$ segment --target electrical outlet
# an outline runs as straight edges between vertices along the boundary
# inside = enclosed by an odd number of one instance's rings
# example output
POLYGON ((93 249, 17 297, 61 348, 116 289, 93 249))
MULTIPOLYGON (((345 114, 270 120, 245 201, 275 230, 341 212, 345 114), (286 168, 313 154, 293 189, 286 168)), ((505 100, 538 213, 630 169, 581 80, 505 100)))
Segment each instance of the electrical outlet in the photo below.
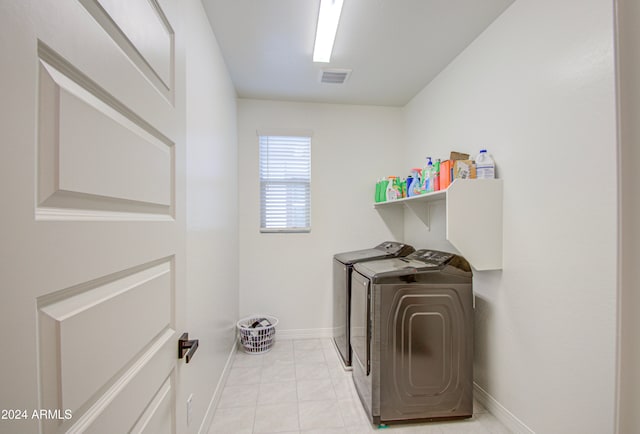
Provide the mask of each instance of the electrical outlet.
POLYGON ((192 416, 192 406, 193 394, 190 394, 187 400, 187 426, 189 426, 191 422, 192 416))

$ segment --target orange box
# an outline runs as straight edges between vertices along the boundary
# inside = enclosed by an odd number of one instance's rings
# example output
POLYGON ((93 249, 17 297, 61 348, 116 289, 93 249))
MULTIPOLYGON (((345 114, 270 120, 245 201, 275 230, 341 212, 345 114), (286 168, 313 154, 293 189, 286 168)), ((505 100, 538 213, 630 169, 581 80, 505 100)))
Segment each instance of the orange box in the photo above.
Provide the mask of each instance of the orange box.
POLYGON ((440 169, 440 189, 443 190, 449 186, 451 182, 451 172, 453 161, 451 160, 446 160, 441 162, 440 169))

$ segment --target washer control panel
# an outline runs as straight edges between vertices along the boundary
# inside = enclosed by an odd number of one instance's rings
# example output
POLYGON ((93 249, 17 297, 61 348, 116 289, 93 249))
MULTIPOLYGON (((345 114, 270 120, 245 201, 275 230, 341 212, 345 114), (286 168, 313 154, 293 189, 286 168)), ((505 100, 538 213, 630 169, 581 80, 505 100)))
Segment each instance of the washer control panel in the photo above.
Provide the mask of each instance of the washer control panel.
POLYGON ((416 251, 407 257, 407 259, 413 259, 418 260, 429 263, 436 264, 439 266, 443 265, 449 261, 454 255, 450 253, 432 250, 422 249, 416 251))

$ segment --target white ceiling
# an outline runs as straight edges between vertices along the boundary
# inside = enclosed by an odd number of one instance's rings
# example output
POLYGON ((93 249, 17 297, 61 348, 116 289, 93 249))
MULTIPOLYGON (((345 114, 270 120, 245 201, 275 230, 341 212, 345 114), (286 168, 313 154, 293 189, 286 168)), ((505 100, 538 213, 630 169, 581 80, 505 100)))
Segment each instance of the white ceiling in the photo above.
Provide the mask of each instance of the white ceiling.
POLYGON ((328 64, 311 62, 319 4, 319 0, 202 0, 221 48, 239 97, 246 98, 393 106, 403 106, 427 84, 479 35, 486 27, 515 0, 345 0, 331 60, 328 64), (321 68, 353 69, 350 77, 343 85, 320 83, 321 68))

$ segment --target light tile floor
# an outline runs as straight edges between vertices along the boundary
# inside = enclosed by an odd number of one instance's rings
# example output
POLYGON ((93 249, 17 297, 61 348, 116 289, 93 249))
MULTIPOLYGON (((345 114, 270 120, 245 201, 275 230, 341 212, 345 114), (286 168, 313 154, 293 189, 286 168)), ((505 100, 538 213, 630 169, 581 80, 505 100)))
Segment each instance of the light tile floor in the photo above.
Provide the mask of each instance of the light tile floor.
MULTIPOLYGON (((369 422, 352 383, 351 373, 343 370, 340 364, 337 353, 330 339, 306 339, 302 340, 278 340, 269 352, 259 355, 251 355, 238 350, 213 419, 209 434, 248 434, 277 433, 356 434, 377 432, 378 428, 369 422)), ((440 434, 510 434, 509 430, 475 401, 473 418, 457 421, 401 425, 391 425, 379 434, 390 432, 440 434)))

